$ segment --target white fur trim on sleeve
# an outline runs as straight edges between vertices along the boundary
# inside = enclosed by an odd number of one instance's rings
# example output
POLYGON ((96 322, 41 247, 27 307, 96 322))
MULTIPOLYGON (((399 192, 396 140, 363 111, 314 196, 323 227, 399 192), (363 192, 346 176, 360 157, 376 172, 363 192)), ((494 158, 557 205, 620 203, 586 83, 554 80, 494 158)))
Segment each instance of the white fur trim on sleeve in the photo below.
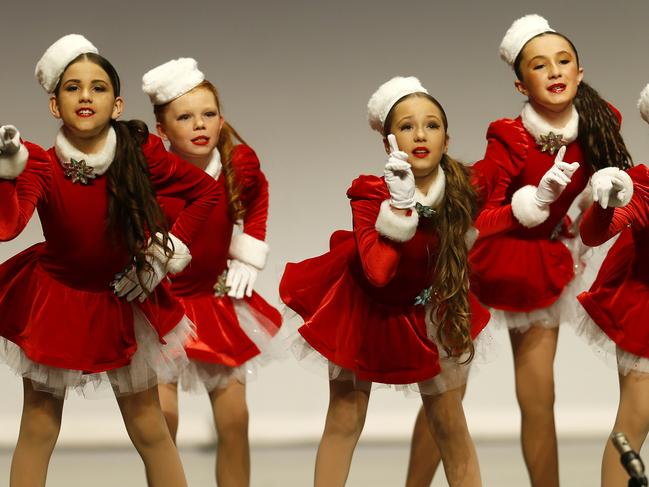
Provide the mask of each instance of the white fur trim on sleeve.
MULTIPOLYGON (((162 248, 158 244, 152 245, 151 249, 154 257, 161 262, 166 262, 166 271, 172 274, 176 274, 180 272, 188 265, 192 258, 188 248, 179 238, 171 233, 169 233, 169 239, 173 245, 173 255, 168 259, 162 248)), ((162 240, 162 234, 158 233, 157 236, 162 240)))
POLYGON ((390 206, 389 199, 382 202, 378 216, 375 224, 375 228, 379 234, 392 240, 399 242, 405 242, 410 240, 415 235, 419 219, 418 213, 414 210, 409 216, 399 215, 393 212, 390 206))
POLYGON ((624 171, 616 167, 608 167, 599 170, 592 175, 591 182, 599 177, 611 178, 616 177, 622 182, 624 194, 623 200, 618 198, 618 194, 619 190, 611 190, 609 197, 608 206, 611 207, 617 208, 626 206, 631 200, 633 195, 634 189, 633 182, 630 176, 624 171))
POLYGON ((264 268, 268 256, 269 248, 266 242, 255 238, 245 233, 233 235, 230 245, 229 253, 231 257, 250 265, 260 270, 264 268))
POLYGON ((524 226, 528 228, 536 227, 545 221, 550 215, 549 207, 541 208, 535 203, 534 198, 536 193, 537 187, 532 185, 527 185, 517 190, 512 196, 511 205, 512 211, 516 219, 524 226))
POLYGON ((15 154, 9 155, 0 155, 0 179, 16 179, 23 171, 27 163, 29 154, 27 149, 24 144, 21 144, 20 148, 15 154))

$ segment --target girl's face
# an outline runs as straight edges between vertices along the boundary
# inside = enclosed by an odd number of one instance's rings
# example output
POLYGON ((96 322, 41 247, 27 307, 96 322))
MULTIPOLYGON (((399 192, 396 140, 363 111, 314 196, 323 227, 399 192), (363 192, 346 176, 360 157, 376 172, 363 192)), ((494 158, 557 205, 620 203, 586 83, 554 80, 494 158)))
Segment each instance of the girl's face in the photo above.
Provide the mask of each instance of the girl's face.
POLYGON ((523 79, 515 81, 515 85, 519 92, 528 97, 533 106, 554 112, 560 112, 570 107, 576 95, 578 86, 583 77, 583 69, 578 66, 576 54, 567 40, 560 36, 548 34, 534 38, 527 43, 522 52, 519 68, 523 79))
MULTIPOLYGON (((390 133, 395 135, 400 150, 408 153, 408 161, 411 165, 414 176, 418 178, 427 176, 434 172, 438 167, 442 157, 446 153, 448 145, 448 138, 444 126, 442 113, 435 103, 425 97, 411 96, 398 103, 393 109, 391 126, 389 127, 390 133)), ((385 150, 389 153, 389 146, 384 138, 385 150)))
POLYGON ((210 155, 217 144, 224 121, 223 117, 220 115, 214 94, 207 88, 199 87, 170 102, 164 113, 162 122, 157 123, 157 131, 163 139, 168 140, 176 153, 182 157, 193 158, 210 155))
POLYGON ((50 98, 50 110, 55 118, 61 119, 69 136, 86 139, 97 137, 106 131, 111 120, 117 119, 123 110, 123 98, 114 96, 114 91, 108 74, 98 65, 88 60, 83 59, 69 66, 62 75, 58 92, 50 98))

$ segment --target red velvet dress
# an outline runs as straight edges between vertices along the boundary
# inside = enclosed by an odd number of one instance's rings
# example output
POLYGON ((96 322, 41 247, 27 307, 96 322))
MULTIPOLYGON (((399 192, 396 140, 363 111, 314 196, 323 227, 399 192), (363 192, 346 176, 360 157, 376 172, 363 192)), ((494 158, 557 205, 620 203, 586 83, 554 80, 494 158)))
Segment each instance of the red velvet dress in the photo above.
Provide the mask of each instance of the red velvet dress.
POLYGON ((585 215, 580 227, 583 240, 588 245, 599 245, 622 231, 620 236, 610 251, 595 281, 589 291, 580 294, 578 298, 587 313, 581 329, 592 341, 606 349, 608 345, 616 344, 618 351, 618 367, 623 373, 633 370, 649 373, 649 254, 647 250, 649 246, 649 169, 642 164, 627 171, 634 183, 634 195, 626 207, 604 209, 598 204, 594 204, 585 215))
MULTIPOLYGON (((281 314, 254 291, 252 297, 235 300, 225 294, 215 295, 214 285, 226 271, 234 222, 231 217, 225 196, 220 204, 215 206, 203 226, 203 230, 190 247, 192 260, 184 271, 172 277, 172 292, 182 303, 188 316, 196 326, 196 336, 189 339, 186 345, 186 352, 193 363, 188 372, 181 375, 183 388, 192 389, 202 383, 208 390, 225 386, 232 374, 243 383, 247 375, 254 371, 250 360, 269 349, 270 341, 281 325, 281 314)), ((244 145, 234 147, 231 157, 231 163, 241 190, 242 201, 247 209, 243 223, 243 233, 260 241, 265 240, 268 209, 268 183, 261 170, 258 158, 252 149, 244 145)), ((160 202, 170 223, 174 222, 182 213, 184 201, 177 198, 161 198, 160 202)), ((218 186, 225 189, 225 177, 222 170, 217 180, 218 186)))
POLYGON ((576 307, 575 296, 565 296, 570 302, 562 303, 559 299, 575 276, 576 265, 570 250, 575 240, 569 230, 568 208, 587 185, 592 170, 583 162, 582 152, 577 141, 568 144, 564 159, 567 163, 577 161, 582 163, 561 195, 550 207, 550 215, 542 224, 531 228, 524 227, 514 216, 511 205, 512 195, 525 185, 537 186, 545 172, 553 166, 555 156, 541 151, 534 138, 523 125, 520 117, 515 119, 502 119, 491 123, 487 133, 488 144, 485 157, 473 166, 480 192, 484 198, 482 210, 476 222, 480 237, 471 251, 472 289, 482 303, 494 309, 496 319, 505 321, 510 328, 526 329, 532 321, 547 326, 555 326, 566 318, 565 314, 576 307))
MULTIPOLYGON (((303 318, 304 324, 298 329, 304 340, 330 364, 330 377, 397 385, 424 383, 420 392, 436 393, 460 384, 446 386, 432 383, 441 374, 440 351, 434 341, 434 333, 429 333, 430 321, 426 317, 428 306, 415 305, 416 297, 430 285, 435 273, 430 263, 435 261, 438 243, 434 220, 420 218, 414 236, 403 243, 385 238, 375 228, 381 205, 390 195, 383 179, 375 176, 362 176, 354 181, 347 194, 351 201, 353 220, 353 232, 337 232, 332 235, 329 253, 302 262, 288 264, 280 284, 280 295, 283 301, 303 318)), ((472 337, 476 337, 489 321, 489 314, 471 294, 470 301, 473 322, 472 337)))
MULTIPOLYGON (((107 192, 105 176, 99 176, 87 185, 74 184, 66 176, 53 148, 46 152, 34 144, 26 143, 30 156, 25 170, 14 180, 0 180, 0 240, 7 241, 17 236, 23 230, 36 208, 42 225, 45 241, 32 246, 0 265, 0 340, 3 358, 17 373, 30 378, 36 387, 60 395, 70 386, 82 388, 86 383, 102 381, 102 372, 114 371, 109 379, 118 392, 128 393, 155 385, 155 373, 174 372, 173 360, 184 355, 178 347, 187 337, 187 325, 179 326, 184 320, 182 307, 163 281, 145 302, 132 304, 115 296, 109 284, 131 261, 120 235, 107 227, 107 192), (144 350, 136 356, 140 339, 158 342, 158 351, 144 350), (142 372, 127 371, 129 363, 142 372)), ((152 185, 158 194, 183 197, 188 204, 170 231, 188 245, 220 197, 219 188, 204 173, 166 151, 159 138, 151 136, 142 148, 148 162, 152 185)))

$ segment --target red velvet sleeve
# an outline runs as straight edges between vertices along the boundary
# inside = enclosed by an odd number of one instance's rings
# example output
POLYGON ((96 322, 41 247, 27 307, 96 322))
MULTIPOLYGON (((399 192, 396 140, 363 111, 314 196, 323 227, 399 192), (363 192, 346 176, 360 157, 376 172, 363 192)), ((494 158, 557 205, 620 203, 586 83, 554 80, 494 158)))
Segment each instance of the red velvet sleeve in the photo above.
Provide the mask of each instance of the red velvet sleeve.
POLYGON ((202 224, 208 217, 214 206, 223 199, 222 187, 211 177, 202 170, 183 160, 174 154, 167 151, 160 139, 150 134, 148 139, 142 147, 149 169, 151 181, 158 197, 163 196, 179 198, 186 201, 186 205, 175 221, 170 232, 182 240, 188 247, 200 229, 202 224))
POLYGON ((269 192, 267 179, 261 170, 260 163, 255 153, 249 146, 239 145, 232 152, 232 162, 241 192, 242 200, 246 208, 246 212, 243 223, 243 232, 258 240, 264 241, 266 237, 268 211, 269 205, 269 192))
POLYGON ((504 119, 492 123, 489 128, 487 134, 488 143, 484 158, 472 166, 474 174, 473 181, 477 191, 481 206, 475 225, 480 233, 480 238, 491 236, 507 232, 520 227, 520 223, 514 217, 511 207, 509 192, 509 188, 513 180, 519 174, 527 153, 527 143, 524 128, 515 120, 504 119))
POLYGON ((593 203, 584 215, 580 225, 580 233, 583 243, 589 246, 597 246, 607 241, 628 226, 640 228, 646 228, 649 224, 649 171, 645 165, 633 167, 628 172, 634 183, 634 194, 629 204, 621 208, 610 208, 604 209, 597 203, 593 203))
POLYGON ((15 179, 11 180, 5 179, 0 179, 0 241, 8 241, 18 236, 28 223, 35 209, 42 201, 46 200, 51 182, 52 172, 51 161, 47 152, 40 147, 29 142, 24 142, 29 152, 29 158, 26 166, 22 173, 15 179))
POLYGON ((389 199, 389 194, 384 182, 381 178, 374 176, 360 176, 352 184, 347 194, 351 201, 353 221, 353 229, 362 266, 365 274, 369 282, 376 287, 382 287, 388 284, 396 273, 401 256, 401 245, 379 234, 375 227, 381 204, 385 200, 389 199))

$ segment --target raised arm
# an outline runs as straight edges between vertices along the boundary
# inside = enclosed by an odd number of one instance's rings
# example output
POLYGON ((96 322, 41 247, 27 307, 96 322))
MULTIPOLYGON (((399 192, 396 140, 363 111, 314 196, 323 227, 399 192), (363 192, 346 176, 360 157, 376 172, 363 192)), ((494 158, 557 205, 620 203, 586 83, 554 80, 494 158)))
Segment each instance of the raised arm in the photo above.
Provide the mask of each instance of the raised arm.
POLYGON ((51 180, 51 164, 47 152, 37 145, 27 142, 22 143, 18 131, 12 126, 1 126, 0 131, 0 241, 8 241, 18 236, 28 223, 37 205, 46 198, 51 180))

